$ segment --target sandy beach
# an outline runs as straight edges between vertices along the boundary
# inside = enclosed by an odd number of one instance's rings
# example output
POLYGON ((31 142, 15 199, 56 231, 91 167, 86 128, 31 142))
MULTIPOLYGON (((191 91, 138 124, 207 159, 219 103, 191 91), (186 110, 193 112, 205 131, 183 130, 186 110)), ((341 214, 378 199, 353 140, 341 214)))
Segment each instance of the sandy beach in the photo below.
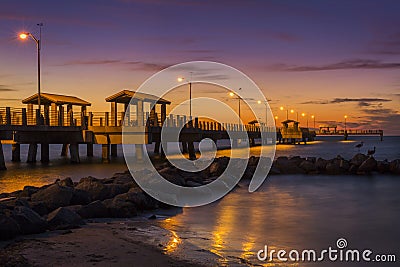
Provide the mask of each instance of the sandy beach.
POLYGON ((150 229, 154 232, 156 226, 151 222, 129 220, 129 219, 99 219, 95 220, 91 220, 85 225, 78 229, 54 231, 41 234, 24 236, 13 240, 0 242, 0 266, 179 266, 204 266, 196 263, 174 258, 166 254, 166 250, 170 245, 168 233, 160 234, 158 238, 152 238, 147 234, 150 229))

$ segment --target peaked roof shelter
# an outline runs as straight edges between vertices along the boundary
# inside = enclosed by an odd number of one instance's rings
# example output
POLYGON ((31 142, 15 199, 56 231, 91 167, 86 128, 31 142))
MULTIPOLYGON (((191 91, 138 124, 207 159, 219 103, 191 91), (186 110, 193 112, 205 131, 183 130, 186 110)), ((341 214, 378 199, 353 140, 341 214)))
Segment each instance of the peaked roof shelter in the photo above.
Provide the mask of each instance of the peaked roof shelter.
POLYGON ((106 98, 106 102, 127 103, 129 103, 134 96, 134 100, 140 100, 144 102, 156 102, 156 104, 171 104, 171 102, 165 99, 157 97, 157 96, 149 94, 136 92, 129 90, 123 90, 113 95, 106 98))
MULTIPOLYGON (((61 95, 48 93, 41 93, 41 104, 44 105, 49 105, 53 103, 57 105, 63 105, 67 104, 79 106, 91 106, 91 103, 74 96, 61 95)), ((22 101, 23 104, 33 104, 37 105, 38 103, 38 95, 37 93, 23 100, 22 101)))

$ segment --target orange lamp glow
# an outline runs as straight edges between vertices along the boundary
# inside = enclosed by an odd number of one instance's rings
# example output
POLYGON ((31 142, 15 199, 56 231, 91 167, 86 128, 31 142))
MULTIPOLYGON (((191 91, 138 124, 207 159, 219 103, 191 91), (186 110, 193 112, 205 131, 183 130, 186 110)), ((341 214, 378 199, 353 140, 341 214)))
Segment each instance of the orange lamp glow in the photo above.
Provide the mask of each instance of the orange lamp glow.
POLYGON ((230 92, 229 94, 232 98, 235 94, 233 92, 230 92))
POLYGON ((300 114, 304 117, 306 114, 304 113, 300 114))
POLYGON ((294 112, 293 108, 292 110, 290 110, 291 113, 295 113, 294 112))
POLYGON ((181 82, 185 79, 182 77, 178 77, 177 80, 179 82, 181 82))
POLYGON ((29 36, 28 35, 27 33, 21 33, 19 36, 19 38, 24 40, 25 39, 29 36))
POLYGON ((284 109, 284 107, 281 106, 280 109, 282 112, 284 109))

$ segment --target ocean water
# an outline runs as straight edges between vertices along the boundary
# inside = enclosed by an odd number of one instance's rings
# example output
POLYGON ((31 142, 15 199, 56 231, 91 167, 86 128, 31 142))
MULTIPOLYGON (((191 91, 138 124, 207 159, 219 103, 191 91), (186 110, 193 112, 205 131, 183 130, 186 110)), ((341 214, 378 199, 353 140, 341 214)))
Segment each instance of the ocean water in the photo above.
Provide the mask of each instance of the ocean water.
MULTIPOLYGON (((29 164, 25 162, 28 149, 28 145, 21 145, 21 163, 15 163, 11 162, 11 145, 3 145, 7 169, 6 171, 0 171, 0 192, 9 192, 21 189, 26 185, 30 185, 39 186, 53 182, 57 179, 61 179, 67 177, 71 177, 74 181, 78 181, 81 177, 91 176, 102 178, 110 177, 117 172, 121 172, 127 170, 126 165, 122 155, 122 148, 118 145, 118 158, 111 158, 110 164, 101 164, 101 145, 94 145, 94 158, 86 158, 86 145, 80 145, 81 164, 69 164, 69 158, 60 157, 61 145, 50 145, 50 164, 40 164, 40 144, 38 150, 37 163, 33 164, 29 164)), ((394 136, 386 136, 382 142, 377 136, 361 136, 351 137, 349 141, 343 141, 343 137, 337 136, 330 137, 319 137, 317 141, 299 145, 277 145, 275 156, 291 156, 314 157, 333 158, 340 154, 346 158, 350 158, 359 151, 354 146, 362 141, 364 145, 359 152, 365 153, 370 149, 376 148, 375 158, 379 160, 387 159, 390 160, 400 158, 400 137, 394 136)), ((217 157, 222 156, 230 156, 230 149, 222 149, 217 151, 217 157)), ((250 155, 258 155, 261 148, 259 145, 250 149, 250 155)), ((222 148, 227 145, 227 142, 219 142, 218 146, 222 148)), ((152 151, 152 146, 148 146, 148 151, 152 151)))
POLYGON ((211 262, 210 266, 398 266, 400 254, 399 248, 400 238, 400 177, 376 175, 370 176, 316 176, 288 175, 286 176, 272 176, 254 193, 248 193, 248 184, 243 183, 219 201, 200 207, 183 209, 182 213, 167 219, 160 221, 160 226, 171 231, 171 243, 176 245, 167 248, 168 254, 200 262, 211 262), (398 263, 330 262, 326 256, 325 261, 316 263, 300 262, 280 262, 276 260, 263 262, 257 259, 256 253, 267 245, 269 249, 290 251, 294 249, 301 252, 306 249, 312 249, 319 252, 330 247, 337 250, 336 241, 343 237, 347 242, 347 248, 363 250, 368 248, 375 254, 395 254, 398 263))

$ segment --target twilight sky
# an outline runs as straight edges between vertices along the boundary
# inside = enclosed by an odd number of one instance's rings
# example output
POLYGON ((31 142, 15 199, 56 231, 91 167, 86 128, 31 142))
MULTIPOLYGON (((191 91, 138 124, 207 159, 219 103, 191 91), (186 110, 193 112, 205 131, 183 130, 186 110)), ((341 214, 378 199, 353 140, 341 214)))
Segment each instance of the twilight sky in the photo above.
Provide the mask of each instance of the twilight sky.
MULTIPOLYGON (((93 103, 90 110, 99 111, 108 108, 103 98, 125 88, 134 89, 154 73, 173 64, 195 60, 209 60, 228 64, 244 72, 256 82, 268 99, 275 115, 282 119, 286 116, 278 107, 283 106, 316 116, 317 124, 333 123, 343 125, 343 115, 348 114, 348 128, 383 128, 387 133, 400 135, 400 2, 383 0, 375 1, 292 1, 187 0, 37 1, 2 0, 0 6, 0 106, 21 106, 22 99, 36 92, 36 63, 35 46, 33 42, 22 42, 17 37, 18 32, 27 31, 37 34, 37 23, 43 22, 42 73, 42 91, 56 93, 75 95, 93 103)), ((194 96, 203 96, 213 92, 221 98, 226 98, 226 93, 210 87, 210 93, 199 85, 194 91, 194 96)), ((169 96, 169 100, 178 102, 183 100, 185 88, 179 88, 169 96)))

